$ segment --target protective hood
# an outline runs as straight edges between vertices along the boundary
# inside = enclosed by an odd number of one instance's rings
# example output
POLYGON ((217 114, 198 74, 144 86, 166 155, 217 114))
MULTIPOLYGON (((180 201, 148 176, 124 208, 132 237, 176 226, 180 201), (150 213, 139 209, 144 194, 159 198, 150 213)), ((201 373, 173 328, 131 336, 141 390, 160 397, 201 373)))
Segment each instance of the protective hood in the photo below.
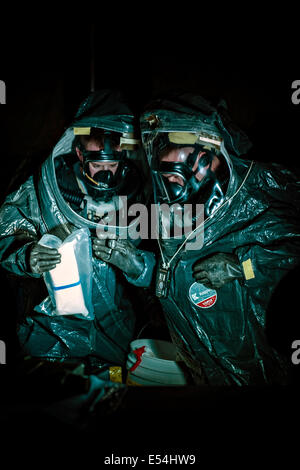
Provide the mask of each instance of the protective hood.
POLYGON ((143 138, 149 133, 158 131, 165 132, 169 131, 196 132, 200 130, 204 133, 213 136, 221 137, 228 153, 238 156, 245 155, 252 146, 252 144, 246 134, 233 123, 227 112, 226 103, 222 100, 217 108, 213 106, 206 100, 202 97, 189 93, 184 93, 172 92, 162 98, 158 98, 148 103, 141 118, 141 130, 143 138))
MULTIPOLYGON (((288 365, 278 353, 278 338, 274 337, 271 345, 265 331, 271 330, 276 312, 270 302, 273 292, 289 272, 293 277, 295 268, 299 266, 300 254, 299 204, 300 196, 299 175, 275 163, 253 162, 243 156, 250 148, 250 143, 244 134, 224 118, 223 111, 212 107, 200 97, 182 94, 155 101, 148 105, 141 119, 142 136, 150 164, 155 156, 153 143, 160 134, 177 134, 175 143, 174 135, 167 135, 177 146, 181 133, 189 133, 213 145, 221 138, 220 151, 226 162, 230 175, 223 201, 199 228, 197 243, 186 243, 188 236, 183 240, 159 238, 161 256, 156 285, 172 338, 178 348, 179 354, 196 377, 201 378, 211 385, 251 385, 285 383, 288 365), (194 278, 194 267, 200 261, 210 261, 220 254, 230 254, 238 258, 238 266, 242 273, 242 279, 235 279, 221 287, 211 289, 194 278)), ((288 280, 285 290, 280 288, 278 294, 284 307, 278 313, 280 334, 285 323, 289 324, 295 313, 286 300, 293 290, 288 280), (283 310, 288 316, 283 319, 283 310)), ((290 363, 290 342, 282 352, 290 363)), ((154 166, 151 171, 158 171, 154 166)))
MULTIPOLYGON (((42 166, 38 186, 38 191, 41 203, 51 200, 53 209, 46 211, 45 222, 49 231, 55 226, 71 224, 79 228, 87 226, 92 229, 98 228, 99 220, 106 214, 115 214, 103 224, 114 231, 127 230, 132 221, 127 220, 127 202, 144 202, 148 196, 148 188, 142 184, 147 168, 146 160, 138 137, 135 116, 120 92, 112 90, 102 90, 90 94, 80 105, 73 121, 54 148, 50 156, 42 166), (99 172, 98 176, 93 178, 89 175, 85 178, 84 166, 76 154, 76 148, 79 138, 87 136, 96 129, 108 135, 118 135, 121 151, 112 155, 111 160, 117 160, 119 170, 114 174, 108 170, 99 172), (121 223, 116 220, 116 212, 123 217, 121 223), (113 157, 118 154, 118 158, 113 157), (101 172, 101 178, 98 177, 101 172)), ((110 160, 107 149, 108 145, 106 144, 103 152, 88 152, 87 165, 91 159, 91 154, 96 154, 95 160, 102 164, 102 160, 110 160)))
MULTIPOLYGON (((140 120, 142 139, 152 173, 155 202, 159 205, 165 203, 174 206, 186 204, 199 204, 204 206, 200 218, 209 219, 226 204, 226 201, 231 199, 242 183, 247 173, 247 164, 242 164, 235 167, 234 162, 248 151, 252 145, 247 136, 232 123, 223 104, 217 109, 201 97, 185 93, 173 93, 166 97, 157 99, 148 104, 140 120)), ((192 227, 198 214, 196 213, 193 217, 192 227)), ((173 224, 176 217, 174 210, 173 224)))

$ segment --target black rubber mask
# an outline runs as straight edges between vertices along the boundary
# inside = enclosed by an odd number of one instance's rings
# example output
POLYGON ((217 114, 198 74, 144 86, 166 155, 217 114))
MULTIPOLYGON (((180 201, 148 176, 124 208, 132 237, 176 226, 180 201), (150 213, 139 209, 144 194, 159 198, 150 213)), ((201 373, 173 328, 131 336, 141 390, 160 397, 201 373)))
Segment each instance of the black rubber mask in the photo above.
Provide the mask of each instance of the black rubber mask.
POLYGON ((187 144, 185 145, 169 145, 168 147, 158 146, 157 151, 153 150, 152 170, 154 187, 156 195, 156 200, 158 203, 175 204, 192 204, 197 203, 205 205, 205 215, 208 216, 223 202, 229 179, 229 169, 225 158, 218 151, 218 155, 213 149, 208 149, 204 146, 199 144, 187 144), (193 150, 186 156, 185 160, 175 161, 163 161, 162 156, 167 155, 174 150, 183 149, 191 146, 193 150), (203 154, 198 158, 200 152, 203 154))
POLYGON ((86 179, 87 185, 92 189, 99 192, 116 190, 119 184, 118 177, 124 166, 124 161, 126 158, 126 151, 120 151, 119 146, 120 138, 118 134, 105 131, 103 135, 103 148, 98 151, 90 151, 85 149, 83 145, 80 148, 83 155, 83 174, 86 179), (90 163, 94 162, 100 163, 111 162, 118 163, 118 168, 115 176, 111 170, 99 170, 92 176, 90 172, 90 163))

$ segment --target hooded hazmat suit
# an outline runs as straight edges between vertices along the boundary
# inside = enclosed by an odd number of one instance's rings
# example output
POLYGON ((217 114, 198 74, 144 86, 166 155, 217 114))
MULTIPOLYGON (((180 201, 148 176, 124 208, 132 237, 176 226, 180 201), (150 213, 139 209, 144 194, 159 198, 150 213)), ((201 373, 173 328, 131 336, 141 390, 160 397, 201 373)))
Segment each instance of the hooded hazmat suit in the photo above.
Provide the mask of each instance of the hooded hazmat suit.
MULTIPOLYGON (((147 105, 141 118, 141 134, 152 171, 156 202, 161 207, 162 201, 168 203, 168 180, 163 178, 155 159, 167 135, 174 148, 184 141, 184 135, 188 135, 188 145, 197 141, 203 144, 219 145, 220 157, 223 161, 225 171, 221 180, 212 175, 204 200, 194 194, 193 203, 204 203, 202 222, 191 228, 194 237, 202 233, 202 242, 194 250, 187 242, 189 235, 176 236, 166 234, 162 210, 158 211, 159 242, 161 253, 160 267, 165 268, 157 274, 158 293, 173 341, 177 344, 180 355, 189 367, 196 383, 207 383, 213 385, 237 385, 287 383, 287 364, 271 346, 266 335, 266 312, 273 292, 280 280, 298 264, 300 259, 299 204, 299 182, 293 173, 277 164, 267 164, 251 161, 244 157, 251 145, 246 135, 231 122, 223 105, 216 108, 201 97, 185 93, 172 93, 168 96, 156 99, 147 105), (233 268, 241 275, 227 274, 233 279, 217 288, 210 288, 195 280, 193 268, 200 261, 220 254, 223 258, 235 256, 238 264, 233 268), (191 140, 192 133, 196 138, 191 140)), ((182 187, 169 185, 175 200, 179 201, 182 187)), ((163 173, 176 173, 177 169, 168 162, 163 173)), ((282 311, 282 322, 289 321, 282 311)))
MULTIPOLYGON (((87 229, 90 238, 96 236, 97 222, 84 216, 72 202, 72 195, 65 199, 58 181, 68 184, 72 170, 69 165, 70 161, 79 162, 74 150, 74 129, 100 128, 127 136, 132 136, 135 131, 133 113, 119 93, 107 89, 89 95, 80 106, 73 123, 65 132, 37 173, 29 178, 19 189, 7 197, 1 209, 0 220, 0 252, 1 266, 14 275, 29 281, 33 288, 21 302, 26 311, 19 319, 18 338, 25 353, 35 357, 58 360, 88 360, 93 364, 100 365, 123 364, 126 358, 128 345, 132 339, 135 325, 135 313, 127 292, 129 285, 147 287, 151 279, 154 257, 150 252, 139 251, 145 262, 145 268, 138 278, 131 279, 113 266, 92 256, 91 290, 93 310, 90 316, 84 318, 79 315, 57 315, 41 274, 35 274, 30 271, 28 263, 28 254, 31 247, 45 234, 53 234, 63 240, 76 230, 87 229)), ((126 152, 128 159, 134 160, 136 168, 142 164, 143 153, 141 149, 126 152)), ((136 196, 139 200, 146 200, 145 185, 136 196)), ((123 224, 122 228, 114 227, 117 233, 128 230, 128 226, 123 224)), ((139 167, 141 181, 143 177, 143 167, 139 167)), ((135 239, 133 243, 137 246, 141 240, 135 239)))

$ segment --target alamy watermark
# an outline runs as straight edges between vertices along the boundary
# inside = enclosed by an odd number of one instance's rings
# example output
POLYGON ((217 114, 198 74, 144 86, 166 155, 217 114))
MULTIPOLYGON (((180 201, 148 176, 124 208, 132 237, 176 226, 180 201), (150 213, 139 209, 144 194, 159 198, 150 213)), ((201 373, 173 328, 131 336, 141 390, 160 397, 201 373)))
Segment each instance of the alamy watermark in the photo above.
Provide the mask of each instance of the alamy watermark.
POLYGON ((291 100, 294 105, 296 105, 300 104, 300 80, 294 80, 291 85, 292 90, 296 90, 294 91, 293 91, 291 96, 291 100))
POLYGON ((6 86, 4 81, 2 80, 0 80, 0 104, 6 104, 6 86))
POLYGON ((300 364, 300 340, 294 340, 291 346, 295 351, 292 353, 291 360, 294 365, 296 365, 300 364))
POLYGON ((4 341, 2 340, 0 340, 0 365, 2 364, 6 364, 6 345, 4 341))
POLYGON ((118 235, 122 239, 129 238, 133 240, 140 239, 157 239, 184 238, 186 241, 186 250, 198 250, 202 248, 204 239, 203 223, 204 219, 204 204, 175 204, 171 205, 165 204, 152 204, 148 206, 141 203, 137 203, 127 206, 127 196, 119 196, 118 199, 117 209, 110 210, 108 215, 104 206, 99 205, 96 215, 100 220, 97 225, 97 234, 99 238, 103 238, 103 234, 107 232, 111 234, 118 235), (120 231, 120 227, 124 229, 120 231))

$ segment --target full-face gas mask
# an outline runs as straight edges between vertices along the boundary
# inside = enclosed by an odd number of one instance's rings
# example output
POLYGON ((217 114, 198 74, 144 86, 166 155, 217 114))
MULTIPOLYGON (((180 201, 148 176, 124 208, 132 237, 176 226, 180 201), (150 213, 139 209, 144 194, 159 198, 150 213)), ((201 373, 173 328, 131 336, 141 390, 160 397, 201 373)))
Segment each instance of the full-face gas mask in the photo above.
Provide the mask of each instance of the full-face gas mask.
POLYGON ((177 132, 159 132, 151 139, 144 138, 144 144, 151 157, 151 168, 156 199, 156 203, 165 203, 169 205, 177 204, 181 205, 188 204, 203 204, 206 217, 212 214, 224 200, 229 178, 229 170, 228 165, 220 150, 221 140, 216 137, 212 138, 199 133, 177 132))
POLYGON ((89 193, 94 199, 99 200, 107 201, 118 195, 123 195, 130 199, 135 195, 139 188, 137 184, 138 178, 138 172, 136 167, 133 162, 129 160, 127 152, 133 149, 136 145, 138 141, 130 136, 102 129, 93 130, 95 131, 89 134, 88 139, 85 135, 77 139, 76 144, 82 155, 82 174, 89 193), (101 149, 98 150, 87 150, 88 143, 91 138, 95 140, 101 149))
POLYGON ((72 153, 63 155, 63 159, 58 159, 56 174, 60 192, 64 199, 78 215, 94 223, 102 223, 116 225, 126 209, 131 203, 144 202, 145 194, 143 184, 144 175, 141 161, 142 151, 140 140, 135 138, 132 133, 122 133, 103 128, 89 127, 75 127, 71 130, 73 135, 72 144, 72 153))

